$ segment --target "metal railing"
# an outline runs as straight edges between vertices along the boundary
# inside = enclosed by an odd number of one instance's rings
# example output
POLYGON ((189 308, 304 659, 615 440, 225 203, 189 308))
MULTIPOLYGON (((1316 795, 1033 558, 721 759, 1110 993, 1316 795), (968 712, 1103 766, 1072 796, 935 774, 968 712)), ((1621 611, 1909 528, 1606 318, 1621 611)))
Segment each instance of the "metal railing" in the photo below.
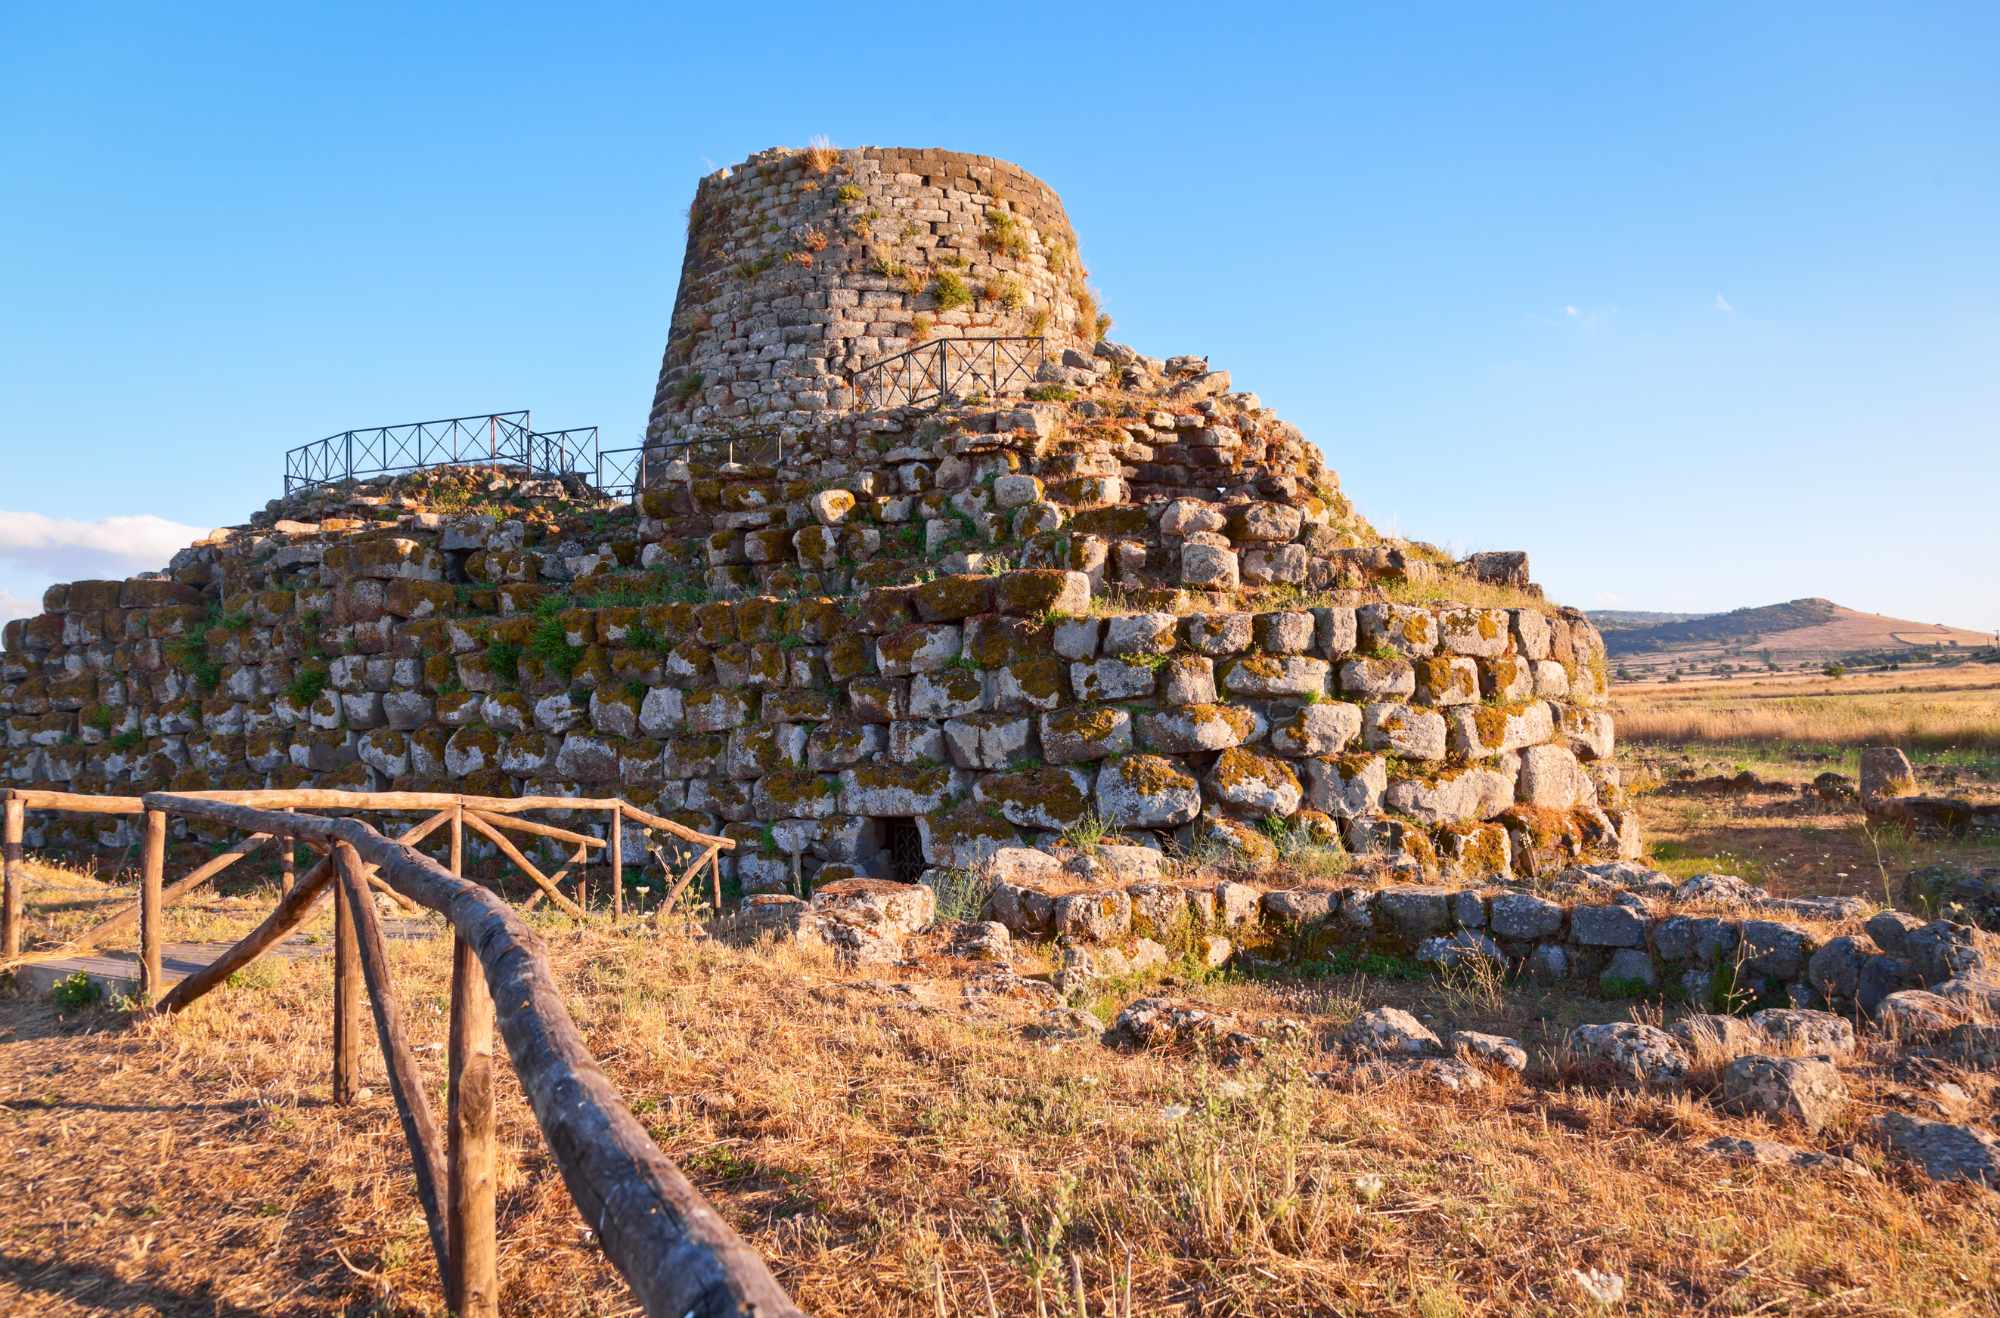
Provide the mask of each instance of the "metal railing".
POLYGON ((556 478, 593 473, 598 467, 598 428, 583 427, 547 432, 534 431, 528 410, 464 416, 345 431, 285 451, 284 494, 332 483, 448 465, 479 463, 515 467, 537 476, 556 478))
POLYGON ((1046 339, 1035 335, 936 339, 861 367, 850 376, 862 409, 929 405, 933 410, 960 399, 980 394, 997 399, 1016 387, 1032 384, 1046 358, 1046 339))

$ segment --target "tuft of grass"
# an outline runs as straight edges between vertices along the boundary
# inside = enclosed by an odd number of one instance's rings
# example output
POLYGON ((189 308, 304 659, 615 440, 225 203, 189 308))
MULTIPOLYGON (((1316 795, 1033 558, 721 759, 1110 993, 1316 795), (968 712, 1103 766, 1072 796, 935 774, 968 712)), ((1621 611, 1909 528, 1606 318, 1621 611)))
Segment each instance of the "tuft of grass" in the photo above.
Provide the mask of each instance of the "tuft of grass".
POLYGON ((825 135, 815 135, 802 155, 806 166, 812 173, 822 175, 829 173, 838 161, 838 152, 825 135))
POLYGON ((936 275, 931 282, 931 291, 939 311, 948 311, 968 306, 973 301, 971 292, 962 277, 953 271, 945 270, 936 275))
POLYGON ((303 709, 310 707, 325 690, 330 679, 326 669, 315 667, 298 670, 287 689, 287 697, 296 708, 303 709))

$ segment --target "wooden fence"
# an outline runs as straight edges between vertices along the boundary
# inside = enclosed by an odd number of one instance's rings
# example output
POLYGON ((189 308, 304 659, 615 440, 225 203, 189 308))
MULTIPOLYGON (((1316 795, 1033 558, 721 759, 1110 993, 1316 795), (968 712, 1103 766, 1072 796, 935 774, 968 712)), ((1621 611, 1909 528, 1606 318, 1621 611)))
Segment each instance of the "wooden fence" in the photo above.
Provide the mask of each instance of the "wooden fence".
POLYGON ((575 1203, 649 1315, 794 1315, 800 1313, 757 1257, 648 1137, 587 1049, 564 1005, 539 942, 504 898, 462 876, 465 828, 487 837, 552 903, 582 913, 558 885, 599 846, 621 876, 621 830, 626 823, 672 835, 701 849, 674 884, 662 911, 707 868, 719 906, 718 853, 734 845, 612 799, 486 798, 434 793, 353 793, 313 790, 149 794, 135 798, 8 790, 4 799, 6 955, 19 961, 22 819, 27 809, 145 816, 145 845, 139 902, 75 940, 76 947, 138 922, 142 994, 158 1013, 178 1012, 288 936, 330 891, 335 908, 333 1101, 350 1103, 357 1086, 362 998, 368 998, 449 1308, 458 1315, 498 1314, 494 1189, 493 1030, 496 1023, 530 1107, 575 1203), (276 907, 262 923, 212 962, 160 995, 161 918, 167 905, 274 838, 290 853, 302 841, 321 856, 303 875, 287 874, 276 907), (446 1113, 442 1135, 424 1091, 403 1024, 372 890, 443 916, 454 932, 446 1113), (246 837, 166 889, 162 885, 168 818, 175 815, 241 830, 246 837), (511 831, 573 844, 571 867, 545 876, 504 836, 511 831), (428 817, 393 840, 359 819, 300 813, 309 810, 431 811, 428 817), (605 811, 605 840, 518 816, 539 810, 605 811), (421 854, 415 844, 449 826, 449 866, 421 854))

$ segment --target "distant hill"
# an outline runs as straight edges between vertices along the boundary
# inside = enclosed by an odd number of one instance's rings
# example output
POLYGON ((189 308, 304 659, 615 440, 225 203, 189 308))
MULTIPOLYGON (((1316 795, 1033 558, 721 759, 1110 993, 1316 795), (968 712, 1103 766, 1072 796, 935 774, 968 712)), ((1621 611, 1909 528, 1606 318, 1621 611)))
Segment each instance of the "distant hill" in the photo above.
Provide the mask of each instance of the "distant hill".
POLYGON ((1711 614, 1662 612, 1605 609, 1590 611, 1589 616, 1598 629, 1607 635, 1615 631, 1625 631, 1655 627, 1662 624, 1683 622, 1692 619, 1715 616, 1711 614))
POLYGON ((1601 611, 1590 615, 1604 633, 1607 650, 1619 668, 1648 675, 1679 668, 1709 668, 1720 662, 1760 668, 1773 663, 1787 667, 1834 662, 1876 662, 1933 650, 1966 651, 1993 646, 1999 639, 1992 633, 1860 612, 1814 596, 1783 603, 1710 614, 1680 614, 1619 610, 1601 611))

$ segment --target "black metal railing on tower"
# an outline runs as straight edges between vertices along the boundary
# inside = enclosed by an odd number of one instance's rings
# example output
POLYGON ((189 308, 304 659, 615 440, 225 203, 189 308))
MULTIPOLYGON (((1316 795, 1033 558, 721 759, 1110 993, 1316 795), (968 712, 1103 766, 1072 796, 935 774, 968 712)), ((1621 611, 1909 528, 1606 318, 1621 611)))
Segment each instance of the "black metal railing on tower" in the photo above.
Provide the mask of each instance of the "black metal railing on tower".
POLYGON ((536 476, 559 478, 573 475, 591 478, 602 474, 597 427, 581 427, 545 432, 534 431, 528 410, 462 416, 339 432, 285 451, 284 494, 333 483, 449 465, 485 464, 518 468, 536 476))
POLYGON ((850 378, 861 408, 867 409, 927 405, 934 410, 954 401, 979 396, 996 399, 1031 386, 1046 358, 1046 340, 1036 335, 967 338, 939 338, 858 368, 850 378))

